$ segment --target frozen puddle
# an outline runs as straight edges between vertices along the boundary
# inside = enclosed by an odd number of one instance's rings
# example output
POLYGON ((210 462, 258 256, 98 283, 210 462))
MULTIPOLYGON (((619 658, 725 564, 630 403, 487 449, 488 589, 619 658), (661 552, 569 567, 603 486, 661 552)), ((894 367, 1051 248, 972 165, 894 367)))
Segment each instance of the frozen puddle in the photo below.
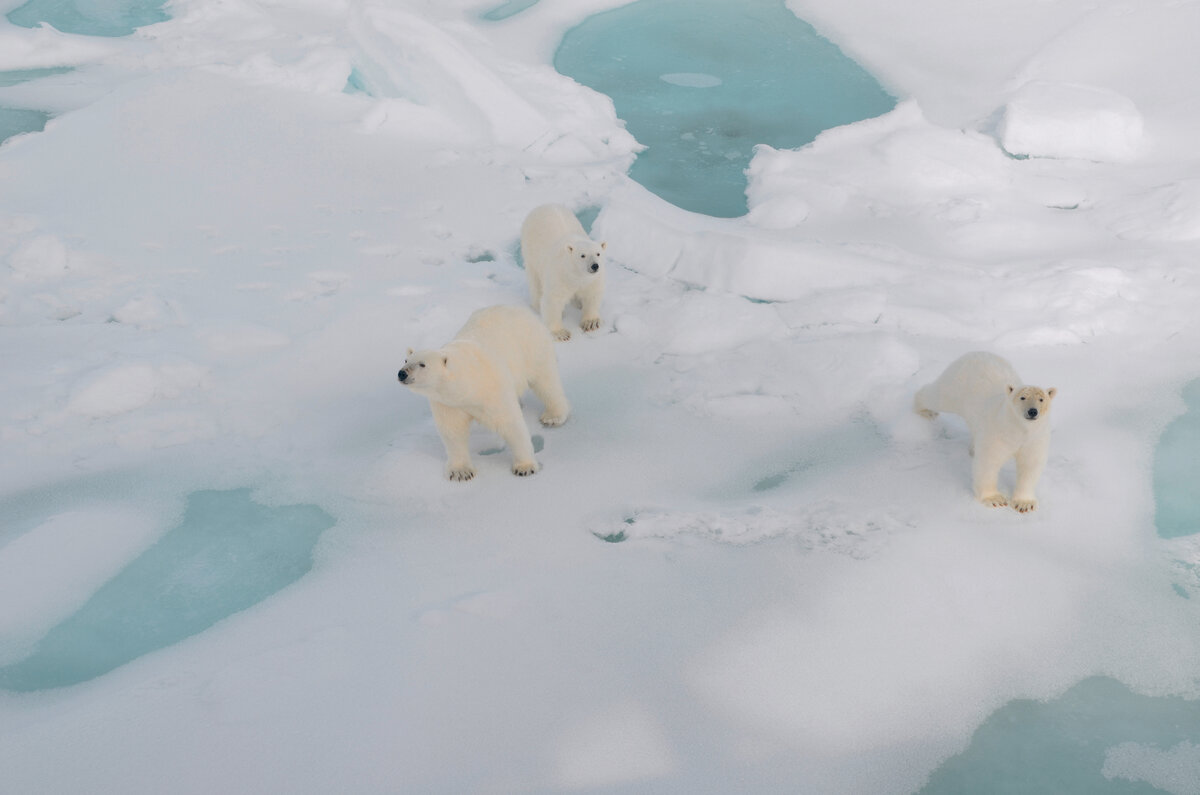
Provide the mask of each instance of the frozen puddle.
POLYGON ((110 37, 118 37, 132 34, 137 28, 165 21, 171 17, 162 9, 166 0, 30 0, 7 14, 7 18, 12 24, 28 28, 34 28, 45 23, 65 33, 110 37))
POLYGON ((1188 384, 1183 391, 1183 397, 1187 405, 1187 411, 1166 428, 1156 450, 1154 465, 1154 490, 1156 506, 1155 520, 1159 536, 1168 539, 1191 535, 1200 532, 1200 476, 1200 423, 1200 378, 1188 384))
POLYGON ((996 712, 977 730, 968 749, 952 758, 934 773, 921 795, 977 792, 981 782, 990 782, 989 792, 1030 793, 1077 793, 1091 795, 1158 792, 1200 793, 1200 712, 1196 702, 1178 698, 1139 696, 1112 678, 1086 679, 1053 702, 1013 701, 996 712))
POLYGON ((629 175, 660 197, 684 209, 720 217, 739 217, 747 212, 745 172, 757 143, 793 149, 811 142, 823 130, 883 114, 893 108, 896 102, 869 74, 787 9, 783 0, 749 0, 737 4, 721 0, 644 0, 593 16, 566 34, 553 60, 556 70, 612 98, 618 115, 646 150, 638 155, 629 175))
POLYGON ((315 505, 266 506, 252 500, 248 489, 225 491, 200 491, 189 495, 183 521, 99 588, 81 608, 48 631, 30 656, 0 668, 0 688, 23 692, 68 686, 92 679, 148 653, 170 645, 205 630, 222 619, 254 605, 300 578, 311 569, 313 548, 321 534, 336 523, 333 517, 315 505))
POLYGON ((0 107, 0 143, 20 134, 32 132, 39 132, 43 130, 50 114, 38 110, 0 107))

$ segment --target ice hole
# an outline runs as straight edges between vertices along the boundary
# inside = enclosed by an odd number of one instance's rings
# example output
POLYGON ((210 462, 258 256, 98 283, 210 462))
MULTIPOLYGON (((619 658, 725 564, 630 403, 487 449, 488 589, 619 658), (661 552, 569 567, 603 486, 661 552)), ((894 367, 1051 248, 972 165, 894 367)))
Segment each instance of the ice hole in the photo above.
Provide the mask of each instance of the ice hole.
POLYGON ((48 113, 39 110, 10 108, 0 107, 0 144, 12 137, 25 133, 42 131, 50 117, 48 113))
POLYGON ((783 0, 748 0, 736 4, 720 0, 643 0, 592 16, 567 32, 553 60, 556 70, 612 98, 616 111, 634 137, 648 148, 638 155, 629 175, 657 195, 684 209, 719 217, 739 217, 747 212, 745 172, 757 143, 785 149, 804 146, 826 129, 880 115, 894 108, 895 101, 870 74, 786 8, 783 0))
POLYGON ((1188 410, 1168 426, 1163 433, 1156 449, 1154 464, 1154 490, 1156 505, 1155 520, 1159 537, 1172 538, 1190 535, 1200 532, 1200 470, 1200 378, 1188 383, 1182 392, 1188 410))
POLYGON ((171 17, 164 11, 165 0, 29 0, 6 15, 11 24, 34 29, 44 22, 65 33, 110 37, 118 37, 132 34, 138 28, 167 20, 171 17))
POLYGON ((1103 795, 1107 793, 1138 793, 1159 791, 1140 782, 1132 766, 1114 763, 1112 751, 1132 744, 1162 751, 1185 744, 1200 743, 1200 703, 1176 697, 1149 697, 1136 694, 1114 679, 1097 677, 1081 682, 1054 701, 1015 700, 995 712, 976 731, 968 748, 936 769, 920 795, 978 792, 985 781, 989 792, 1103 795))
POLYGON ((0 669, 0 688, 22 692, 62 687, 90 680, 142 656, 204 631, 220 620, 255 605, 301 577, 311 569, 313 549, 320 535, 336 521, 317 505, 266 506, 251 499, 249 488, 226 491, 198 491, 189 495, 183 521, 103 585, 79 610, 49 630, 30 656, 0 669))

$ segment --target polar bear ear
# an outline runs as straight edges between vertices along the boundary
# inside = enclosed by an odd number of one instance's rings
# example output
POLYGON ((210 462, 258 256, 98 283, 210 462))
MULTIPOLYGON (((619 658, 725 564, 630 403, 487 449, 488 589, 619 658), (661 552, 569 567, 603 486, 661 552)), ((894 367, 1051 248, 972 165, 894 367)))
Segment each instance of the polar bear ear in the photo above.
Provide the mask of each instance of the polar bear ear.
POLYGON ((1012 386, 1011 384, 1007 386, 1007 393, 1008 395, 1012 395, 1015 389, 1013 385, 1012 386))
POLYGON ((573 244, 567 244, 566 248, 568 252, 573 253, 575 249, 573 244))
POLYGON ((607 244, 606 240, 605 242, 601 242, 600 247, 602 250, 606 250, 607 244))
POLYGON ((406 352, 406 356, 410 356, 414 353, 414 349, 410 347, 409 347, 406 352))
POLYGON ((1057 388, 1051 387, 1053 388, 1048 389, 1047 392, 1048 397, 1052 399, 1056 396, 1057 392, 1057 388))

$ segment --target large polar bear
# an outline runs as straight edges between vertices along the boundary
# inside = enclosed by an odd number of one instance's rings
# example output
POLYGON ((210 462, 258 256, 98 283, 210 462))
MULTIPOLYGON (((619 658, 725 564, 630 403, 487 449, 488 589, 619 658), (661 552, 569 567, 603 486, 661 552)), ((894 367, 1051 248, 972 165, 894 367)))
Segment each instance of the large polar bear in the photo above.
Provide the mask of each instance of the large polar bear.
POLYGON ((512 472, 519 476, 529 476, 538 470, 531 438, 518 398, 531 388, 545 407, 540 419, 544 426, 559 426, 568 418, 569 406, 561 386, 552 338, 539 318, 524 306, 495 306, 475 311, 453 340, 438 350, 410 351, 398 376, 400 382, 429 399, 433 417, 448 456, 446 474, 451 480, 466 481, 475 476, 468 447, 469 427, 473 420, 500 434, 513 454, 512 472))
POLYGON ((585 331, 597 330, 601 324, 599 312, 605 288, 604 265, 605 242, 597 243, 591 240, 574 214, 562 205, 548 204, 535 209, 526 217, 521 230, 521 249, 530 289, 532 303, 556 338, 563 341, 570 340, 570 332, 562 326, 563 311, 569 302, 574 301, 582 308, 581 328, 585 331))
POLYGON ((1017 473, 1012 506, 1021 513, 1036 510, 1035 488, 1047 461, 1050 433, 1047 419, 1056 390, 1024 385, 1011 364, 999 356, 985 352, 971 352, 954 361, 936 381, 923 387, 915 394, 914 409, 932 419, 939 412, 955 413, 964 418, 970 430, 974 494, 982 503, 994 507, 1006 506, 1009 501, 998 491, 998 473, 1005 462, 1015 457, 1017 473))

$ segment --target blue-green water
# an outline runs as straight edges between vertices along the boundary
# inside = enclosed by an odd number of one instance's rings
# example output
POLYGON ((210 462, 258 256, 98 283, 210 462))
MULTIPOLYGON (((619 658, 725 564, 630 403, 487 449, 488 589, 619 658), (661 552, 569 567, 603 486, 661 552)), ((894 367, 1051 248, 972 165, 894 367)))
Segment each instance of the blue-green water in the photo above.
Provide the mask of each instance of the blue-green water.
POLYGON ((0 87, 6 87, 20 84, 45 77, 68 73, 74 70, 73 67, 52 67, 46 68, 20 70, 0 71, 0 87))
POLYGON ((744 172, 757 144, 793 149, 808 143, 825 129, 881 115, 895 107, 895 101, 872 76, 788 10, 782 0, 641 0, 591 17, 567 32, 553 60, 556 70, 612 98, 617 112, 635 138, 649 148, 639 154, 629 173, 632 178, 671 203, 692 211, 723 217, 742 216, 747 210, 744 172))
POLYGON ((313 548, 321 534, 335 523, 334 518, 315 505, 265 506, 252 500, 248 489, 225 491, 199 491, 189 496, 183 521, 98 590, 78 611, 51 629, 30 656, 0 669, 0 688, 24 692, 72 685, 100 676, 139 657, 203 631, 224 618, 252 606, 300 578, 311 569, 313 548))
POLYGON ((36 132, 42 131, 50 117, 48 113, 39 110, 10 108, 0 107, 0 144, 10 138, 23 133, 36 132))
POLYGON ((538 0, 508 0, 484 12, 479 16, 486 21, 501 21, 517 14, 537 4, 538 0))
MULTIPOLYGON (((0 143, 14 136, 25 133, 42 131, 51 117, 49 113, 36 109, 0 107, 0 143)), ((73 67, 53 67, 47 68, 22 70, 0 71, 0 88, 12 86, 46 77, 67 73, 73 71, 73 67)))
POLYGON ((351 69, 346 85, 343 89, 343 93, 350 94, 362 94, 370 96, 372 94, 364 77, 357 67, 351 69))
POLYGON ((1153 474, 1153 483, 1156 506, 1155 521, 1159 537, 1172 538, 1190 535, 1200 532, 1200 378, 1189 383, 1183 390, 1183 397, 1187 405, 1187 411, 1168 426, 1163 433, 1156 449, 1153 474))
POLYGON ((921 795, 1143 795, 1163 792, 1145 782, 1103 775, 1108 751, 1128 742, 1166 751, 1183 743, 1200 744, 1200 703, 1179 698, 1156 698, 1137 695, 1115 680, 1097 677, 1083 681, 1054 702, 1013 701, 996 712, 977 730, 967 750, 949 760, 932 775, 921 795))
POLYGON ((44 23, 64 32, 92 36, 118 37, 132 34, 137 28, 165 21, 171 17, 164 11, 165 0, 30 0, 7 14, 7 18, 12 24, 33 29, 44 23))

